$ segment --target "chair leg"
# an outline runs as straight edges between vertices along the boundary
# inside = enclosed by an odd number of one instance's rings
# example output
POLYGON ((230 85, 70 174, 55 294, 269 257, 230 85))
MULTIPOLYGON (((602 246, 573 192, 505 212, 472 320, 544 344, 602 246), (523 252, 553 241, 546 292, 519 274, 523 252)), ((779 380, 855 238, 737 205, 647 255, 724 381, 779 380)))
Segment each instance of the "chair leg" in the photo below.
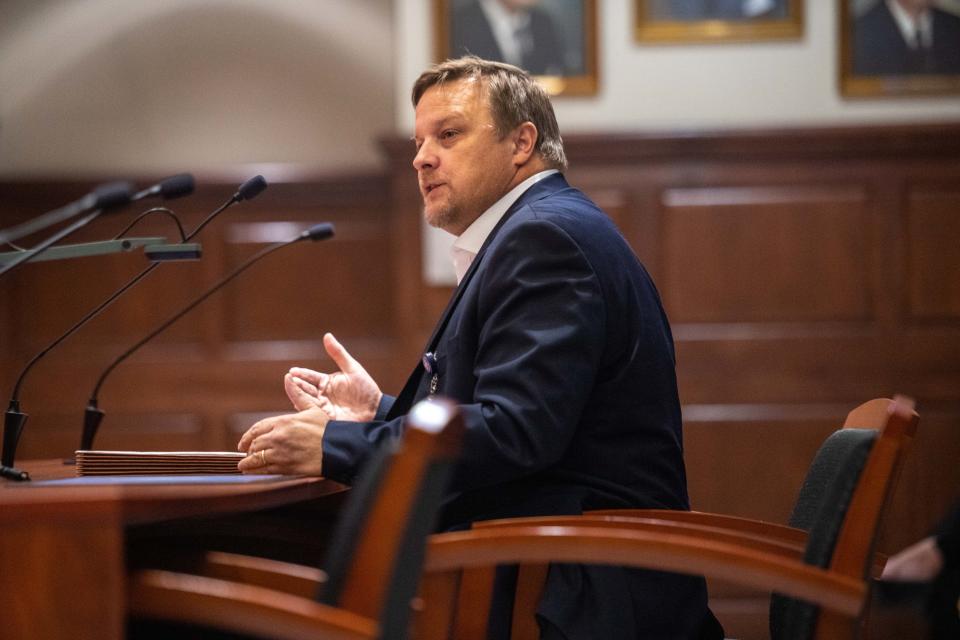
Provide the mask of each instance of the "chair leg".
POLYGON ((453 626, 460 582, 460 571, 447 571, 424 575, 421 584, 420 596, 415 600, 414 607, 416 611, 413 622, 412 638, 419 640, 448 640, 453 637, 453 626))
POLYGON ((539 628, 534 615, 546 581, 549 565, 545 563, 532 563, 520 565, 518 573, 516 595, 514 603, 511 631, 511 640, 538 640, 540 635, 539 628))
POLYGON ((457 640, 486 640, 488 620, 492 596, 496 567, 465 568, 462 573, 457 604, 453 638, 457 640))

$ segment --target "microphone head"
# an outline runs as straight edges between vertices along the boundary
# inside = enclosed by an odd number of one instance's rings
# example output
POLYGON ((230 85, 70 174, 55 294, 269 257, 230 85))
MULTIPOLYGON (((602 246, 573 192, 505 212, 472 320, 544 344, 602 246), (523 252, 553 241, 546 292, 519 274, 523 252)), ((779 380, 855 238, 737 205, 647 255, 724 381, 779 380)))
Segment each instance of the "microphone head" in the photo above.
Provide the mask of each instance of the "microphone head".
POLYGON ((319 223, 300 233, 300 239, 308 239, 312 241, 320 241, 332 237, 334 234, 334 225, 330 223, 319 223))
POLYGON ((238 201, 253 199, 263 191, 267 186, 267 182, 262 175, 257 175, 242 183, 233 198, 238 201))
POLYGON ((128 204, 133 196, 134 192, 134 186, 129 182, 121 181, 109 183, 96 187, 92 192, 94 204, 92 208, 101 209, 107 209, 119 207, 128 204))
POLYGON ((172 199, 188 195, 194 192, 195 184, 194 176, 188 173, 183 173, 165 179, 158 184, 160 194, 163 199, 172 199))

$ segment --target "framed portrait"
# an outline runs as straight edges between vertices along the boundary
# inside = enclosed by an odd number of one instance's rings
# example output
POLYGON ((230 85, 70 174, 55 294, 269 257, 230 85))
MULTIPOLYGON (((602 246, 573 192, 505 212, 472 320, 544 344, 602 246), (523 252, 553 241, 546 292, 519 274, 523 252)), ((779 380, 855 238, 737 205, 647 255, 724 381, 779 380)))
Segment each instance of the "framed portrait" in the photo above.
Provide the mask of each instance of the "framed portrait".
POLYGON ((842 95, 850 97, 950 94, 960 93, 960 0, 838 0, 840 32, 839 81, 842 95))
POLYGON ((591 95, 597 92, 598 82, 596 0, 435 0, 435 59, 439 61, 468 54, 514 64, 531 73, 554 95, 591 95))
POLYGON ((678 43, 742 42, 781 39, 799 39, 803 33, 803 0, 635 0, 635 37, 637 41, 657 44, 678 43))

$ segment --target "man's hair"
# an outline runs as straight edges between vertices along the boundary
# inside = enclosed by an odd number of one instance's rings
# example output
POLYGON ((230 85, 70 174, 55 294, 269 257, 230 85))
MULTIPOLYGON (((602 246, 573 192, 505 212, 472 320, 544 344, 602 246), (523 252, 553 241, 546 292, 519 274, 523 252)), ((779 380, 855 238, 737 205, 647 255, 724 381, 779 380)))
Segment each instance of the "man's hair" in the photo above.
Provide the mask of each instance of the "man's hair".
POLYGON ((549 167, 561 170, 567 169, 567 162, 559 129, 551 102, 544 88, 522 69, 505 63, 486 60, 470 55, 435 64, 420 75, 414 84, 412 92, 412 101, 415 108, 427 89, 447 82, 469 78, 481 81, 486 93, 498 134, 503 137, 525 121, 533 123, 538 133, 535 148, 549 167))

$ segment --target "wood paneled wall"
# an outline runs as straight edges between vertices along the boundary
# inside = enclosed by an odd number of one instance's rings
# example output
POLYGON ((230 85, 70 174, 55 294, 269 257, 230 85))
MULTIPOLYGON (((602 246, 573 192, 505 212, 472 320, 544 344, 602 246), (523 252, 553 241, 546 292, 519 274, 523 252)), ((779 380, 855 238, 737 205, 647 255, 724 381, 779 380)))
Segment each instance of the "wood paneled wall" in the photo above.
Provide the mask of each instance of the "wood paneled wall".
MULTIPOLYGON (((570 181, 596 200, 618 224, 656 280, 672 324, 676 344, 690 494, 693 508, 786 522, 810 460, 821 442, 856 404, 871 398, 903 393, 916 397, 922 421, 885 525, 880 547, 890 553, 924 536, 960 493, 960 124, 949 125, 759 131, 660 136, 614 135, 566 138, 570 181)), ((410 285, 420 280, 418 261, 398 265, 405 290, 398 316, 412 344, 401 339, 401 348, 415 353, 450 292, 446 289, 410 285)), ((710 598, 729 635, 744 638, 766 638, 766 597, 712 582, 710 598)), ((406 222, 398 236, 411 252, 417 243, 417 196, 409 178, 393 187, 399 217, 406 222)), ((408 142, 387 145, 397 174, 403 176, 409 164, 408 142)))
MULTIPOLYGON (((924 535, 960 490, 960 124, 644 135, 568 136, 569 180, 596 200, 616 221, 658 283, 676 338, 690 492, 694 508, 785 521, 808 463, 823 437, 841 423, 846 412, 864 399, 901 392, 917 397, 922 425, 897 490, 882 546, 890 552, 924 535)), ((138 288, 35 367, 21 396, 31 418, 20 445, 19 457, 67 456, 79 440, 82 410, 98 372, 127 345, 255 250, 315 221, 330 220, 338 226, 335 241, 294 247, 267 259, 200 307, 114 372, 99 399, 107 414, 96 445, 106 448, 163 449, 229 449, 258 415, 288 409, 280 378, 291 364, 330 367, 319 342, 323 331, 332 330, 388 390, 398 390, 451 290, 422 283, 420 212, 408 140, 384 140, 385 171, 365 176, 285 176, 254 201, 234 206, 200 235, 205 255, 201 262, 163 265, 138 288)), ((28 358, 147 263, 137 252, 118 256, 31 265, 0 281, 0 382, 5 395, 28 358)), ((83 194, 91 182, 46 180, 0 182, 0 228, 37 214, 83 194)), ((234 179, 206 177, 196 196, 169 204, 193 226, 225 199, 246 175, 234 179)), ((760 623, 759 600, 746 600, 746 615, 725 611, 728 632, 750 638, 760 623)), ((127 213, 100 220, 78 239, 108 238, 130 219, 127 213)), ((170 223, 156 218, 136 230, 135 235, 173 235, 170 223)), ((719 584, 714 591, 731 599, 739 594, 719 584)))

